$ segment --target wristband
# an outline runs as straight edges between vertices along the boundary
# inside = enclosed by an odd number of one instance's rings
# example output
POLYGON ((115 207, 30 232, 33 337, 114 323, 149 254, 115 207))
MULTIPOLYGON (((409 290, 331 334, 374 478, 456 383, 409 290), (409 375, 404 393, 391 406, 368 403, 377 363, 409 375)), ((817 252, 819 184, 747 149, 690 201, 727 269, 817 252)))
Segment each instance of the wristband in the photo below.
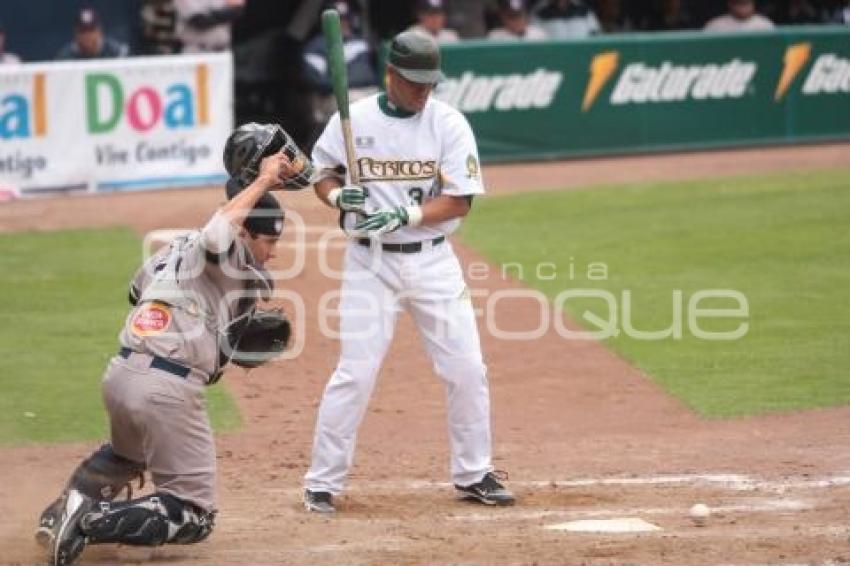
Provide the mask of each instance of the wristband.
POLYGON ((423 213, 421 207, 416 205, 412 206, 404 207, 408 217, 407 225, 413 227, 419 226, 422 222, 423 218, 423 213))
POLYGON ((337 187, 328 192, 327 198, 330 204, 335 208, 339 208, 338 204, 338 200, 342 191, 342 187, 337 187))

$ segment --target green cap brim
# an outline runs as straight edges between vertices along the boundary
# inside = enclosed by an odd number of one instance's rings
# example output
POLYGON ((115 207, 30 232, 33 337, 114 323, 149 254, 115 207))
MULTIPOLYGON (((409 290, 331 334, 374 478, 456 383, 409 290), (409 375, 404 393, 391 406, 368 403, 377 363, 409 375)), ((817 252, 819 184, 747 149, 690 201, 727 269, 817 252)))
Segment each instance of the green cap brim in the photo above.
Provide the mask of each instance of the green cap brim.
POLYGON ((445 80, 445 76, 439 68, 434 70, 412 69, 404 69, 394 66, 400 75, 409 81, 417 83, 428 84, 436 84, 445 80))

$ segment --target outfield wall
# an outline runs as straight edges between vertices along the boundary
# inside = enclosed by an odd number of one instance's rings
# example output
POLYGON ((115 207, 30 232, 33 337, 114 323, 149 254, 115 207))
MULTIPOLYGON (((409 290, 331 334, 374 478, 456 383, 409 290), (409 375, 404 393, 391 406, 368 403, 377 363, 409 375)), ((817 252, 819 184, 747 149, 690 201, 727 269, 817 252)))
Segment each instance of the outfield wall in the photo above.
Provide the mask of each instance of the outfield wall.
MULTIPOLYGON (((790 27, 770 32, 718 35, 693 32, 601 36, 582 41, 527 43, 464 42, 443 47, 447 80, 438 88, 438 96, 458 107, 472 122, 484 161, 517 161, 578 156, 850 139, 850 28, 829 27, 790 27)), ((232 128, 233 66, 230 54, 201 55, 32 64, 0 67, 0 196, 8 189, 25 194, 77 191, 131 190, 224 182, 220 158, 223 143, 232 128)))
POLYGON ((448 80, 438 88, 438 96, 460 109, 468 117, 477 136, 483 160, 492 162, 576 156, 769 144, 850 138, 850 27, 789 27, 770 32, 723 34, 687 32, 603 36, 581 41, 518 43, 467 42, 443 47, 444 67, 448 80))
POLYGON ((223 145, 232 128, 233 72, 231 54, 224 53, 186 56, 148 57, 80 62, 41 63, 0 67, 0 192, 5 188, 26 195, 71 191, 131 190, 224 182, 225 177, 221 162, 223 145))

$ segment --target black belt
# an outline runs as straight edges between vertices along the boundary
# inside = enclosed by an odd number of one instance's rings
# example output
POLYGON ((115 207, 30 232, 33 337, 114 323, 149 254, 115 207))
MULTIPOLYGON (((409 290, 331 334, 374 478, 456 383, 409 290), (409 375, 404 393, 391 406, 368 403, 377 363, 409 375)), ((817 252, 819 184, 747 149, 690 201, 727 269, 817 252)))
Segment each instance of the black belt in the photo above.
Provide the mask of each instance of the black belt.
MULTIPOLYGON (((151 362, 149 367, 165 371, 184 379, 190 374, 191 369, 161 357, 150 354, 151 362)), ((119 355, 124 359, 128 359, 132 353, 138 353, 126 347, 122 347, 119 351, 119 355)))
MULTIPOLYGON (((423 247, 423 242, 412 242, 408 243, 382 243, 381 248, 383 251, 395 253, 419 253, 423 247)), ((357 240, 358 244, 365 247, 371 247, 372 243, 372 240, 368 238, 361 238, 357 240)), ((445 241, 445 236, 440 236, 430 241, 433 247, 445 241)))

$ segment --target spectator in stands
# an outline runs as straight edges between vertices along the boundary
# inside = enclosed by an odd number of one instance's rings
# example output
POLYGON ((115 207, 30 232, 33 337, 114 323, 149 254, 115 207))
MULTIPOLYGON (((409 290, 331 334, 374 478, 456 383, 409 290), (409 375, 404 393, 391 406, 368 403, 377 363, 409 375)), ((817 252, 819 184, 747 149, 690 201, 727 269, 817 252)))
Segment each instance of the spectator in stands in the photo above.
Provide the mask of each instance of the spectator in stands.
POLYGON ((587 4, 585 0, 544 0, 532 13, 532 22, 540 27, 550 39, 568 39, 583 38, 600 32, 601 28, 599 20, 593 11, 587 4))
POLYGON ((229 50, 231 46, 231 23, 242 15, 245 5, 245 0, 173 0, 176 11, 176 35, 181 44, 183 53, 217 52, 229 50))
POLYGON ((831 23, 841 24, 846 25, 850 25, 850 0, 845 0, 844 5, 839 7, 835 9, 830 20, 831 23))
POLYGON ((110 37, 104 35, 99 16, 93 8, 87 7, 79 11, 76 20, 74 30, 74 40, 62 48, 56 56, 57 60, 71 60, 124 57, 129 54, 128 46, 110 37))
POLYGON ((667 31, 693 28, 697 27, 691 13, 681 0, 652 0, 648 4, 633 10, 631 14, 637 29, 652 31, 667 31))
POLYGON ((140 17, 141 28, 140 49, 143 54, 158 55, 179 53, 182 48, 180 41, 176 38, 176 21, 177 15, 174 0, 141 0, 140 17))
POLYGON ((695 22, 692 15, 683 4, 682 0, 657 0, 656 3, 660 8, 657 13, 659 17, 655 20, 653 25, 648 29, 656 31, 686 29, 694 28, 698 27, 695 22))
POLYGON ((785 2, 780 2, 773 21, 779 25, 803 25, 821 23, 817 11, 813 5, 807 0, 788 0, 785 2))
POLYGON ((485 14, 487 7, 492 0, 446 0, 447 25, 458 32, 459 37, 463 39, 470 38, 481 38, 485 37, 489 26, 486 25, 485 14))
POLYGON ((5 32, 5 28, 2 22, 0 22, 0 65, 5 64, 20 64, 20 57, 13 53, 5 52, 5 43, 6 37, 5 32))
POLYGON ((443 0, 418 0, 416 8, 416 13, 417 23, 411 26, 410 29, 430 35, 439 43, 453 43, 459 40, 458 33, 454 30, 446 27, 446 14, 443 0))
POLYGON ((705 27, 705 31, 720 32, 750 31, 767 30, 774 29, 774 25, 769 19, 762 15, 757 13, 754 0, 728 0, 728 13, 717 17, 709 21, 705 27))
MULTIPOLYGON (((356 29, 354 15, 349 4, 343 1, 337 1, 329 4, 340 13, 340 19, 349 90, 350 102, 377 92, 378 79, 369 45, 356 29)), ((313 91, 312 102, 315 126, 318 133, 336 109, 324 35, 320 32, 304 46, 304 65, 305 75, 313 91)))
POLYGON ((623 9, 623 0, 595 0, 596 13, 603 33, 623 32, 632 30, 634 26, 623 9))
POLYGON ((499 18, 502 26, 493 29, 489 32, 487 38, 495 40, 505 40, 538 41, 548 39, 546 34, 539 26, 529 23, 529 17, 524 0, 499 0, 499 18))

